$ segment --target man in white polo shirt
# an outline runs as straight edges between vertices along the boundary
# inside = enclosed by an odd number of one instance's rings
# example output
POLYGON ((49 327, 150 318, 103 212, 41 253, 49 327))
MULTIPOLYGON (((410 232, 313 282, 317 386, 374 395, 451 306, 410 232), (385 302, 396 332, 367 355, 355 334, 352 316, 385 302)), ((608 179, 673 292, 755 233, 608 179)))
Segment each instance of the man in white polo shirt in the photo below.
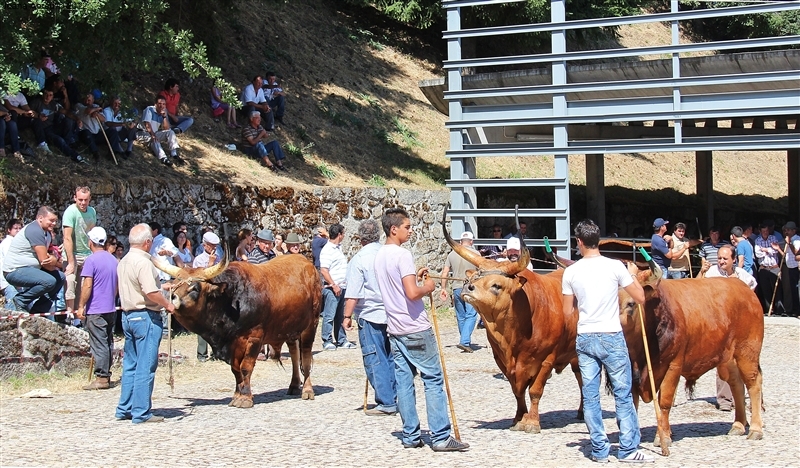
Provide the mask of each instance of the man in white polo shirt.
POLYGON ((328 229, 329 235, 329 241, 325 244, 320 253, 320 272, 325 282, 325 287, 330 288, 336 297, 336 301, 326 302, 322 315, 322 337, 324 350, 334 350, 338 348, 353 349, 357 347, 354 343, 348 341, 345 330, 342 324, 344 313, 346 278, 348 262, 341 249, 341 244, 344 238, 344 226, 338 223, 333 225, 328 229))

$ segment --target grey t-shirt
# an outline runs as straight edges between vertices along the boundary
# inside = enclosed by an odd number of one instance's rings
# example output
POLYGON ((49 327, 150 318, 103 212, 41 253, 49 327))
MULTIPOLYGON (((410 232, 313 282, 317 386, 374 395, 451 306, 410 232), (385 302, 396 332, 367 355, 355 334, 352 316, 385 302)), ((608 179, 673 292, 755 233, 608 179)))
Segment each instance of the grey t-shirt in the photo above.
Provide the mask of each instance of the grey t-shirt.
POLYGON ((44 126, 47 127, 53 124, 57 116, 63 107, 54 100, 51 100, 49 104, 45 105, 41 97, 39 97, 32 100, 30 104, 31 109, 42 115, 46 115, 48 119, 44 122, 44 126))
POLYGON ((19 268, 28 267, 40 267, 39 261, 34 249, 35 246, 43 246, 48 249, 52 241, 52 237, 50 233, 43 230, 38 223, 35 221, 23 227, 21 231, 13 238, 8 252, 3 260, 3 272, 12 272, 19 268))

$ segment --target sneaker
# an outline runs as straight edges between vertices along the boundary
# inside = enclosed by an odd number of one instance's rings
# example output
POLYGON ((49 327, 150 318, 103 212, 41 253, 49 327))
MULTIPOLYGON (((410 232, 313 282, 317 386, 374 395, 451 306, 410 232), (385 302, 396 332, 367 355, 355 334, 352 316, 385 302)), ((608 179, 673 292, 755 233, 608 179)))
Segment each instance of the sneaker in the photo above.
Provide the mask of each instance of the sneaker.
POLYGON ((411 444, 403 443, 403 448, 409 449, 416 448, 421 448, 425 446, 425 444, 420 440, 411 444))
POLYGON ((655 461, 654 457, 650 455, 645 453, 641 450, 637 450, 626 457, 619 459, 619 462, 630 463, 646 463, 655 461))
POLYGON ((283 172, 286 172, 287 170, 285 166, 283 165, 276 165, 277 169, 283 172))
POLYGON ((396 415, 398 411, 390 412, 385 411, 375 408, 371 408, 373 409, 369 409, 364 412, 367 416, 389 416, 396 415))
POLYGON ((127 160, 131 156, 132 152, 130 151, 125 151, 122 156, 123 159, 127 160))
POLYGON ((173 165, 171 160, 167 157, 160 159, 160 161, 166 166, 170 167, 173 165))
POLYGON ((53 154, 46 142, 41 142, 37 147, 37 149, 47 154, 53 154))
POLYGON ((75 158, 75 162, 82 165, 90 165, 89 161, 85 158, 80 155, 77 155, 75 158))
POLYGON ((358 348, 358 345, 352 342, 351 342, 348 341, 343 344, 338 346, 339 348, 348 349, 353 349, 358 348))
POLYGON ((182 166, 185 164, 185 160, 180 157, 180 156, 176 154, 172 158, 173 163, 178 166, 182 166))
POLYGON ((609 458, 607 457, 603 458, 599 458, 593 455, 591 455, 590 458, 593 462, 602 463, 609 463, 609 458))
POLYGON ((469 345, 465 345, 459 344, 455 346, 463 352, 461 353, 473 353, 473 350, 469 345))
POLYGON ((327 342, 323 343, 323 350, 330 351, 336 350, 337 348, 337 346, 330 342, 327 342))
POLYGON ((445 442, 438 444, 432 446, 432 450, 436 452, 446 452, 463 451, 469 449, 469 444, 458 441, 454 437, 450 436, 445 442))

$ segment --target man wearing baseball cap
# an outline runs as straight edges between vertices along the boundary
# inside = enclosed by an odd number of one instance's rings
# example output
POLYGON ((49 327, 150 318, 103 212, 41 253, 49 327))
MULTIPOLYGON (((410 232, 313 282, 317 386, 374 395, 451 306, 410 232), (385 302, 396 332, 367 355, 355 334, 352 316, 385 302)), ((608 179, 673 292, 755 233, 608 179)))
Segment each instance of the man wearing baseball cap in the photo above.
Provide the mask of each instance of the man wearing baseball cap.
POLYGON ((653 223, 653 234, 651 238, 651 256, 653 260, 662 270, 664 279, 668 277, 668 269, 673 258, 679 258, 685 254, 689 247, 689 243, 687 243, 680 249, 676 251, 672 251, 668 245, 665 236, 669 222, 661 218, 656 218, 653 223))
MULTIPOLYGON (((507 261, 516 262, 519 258, 521 251, 521 243, 519 237, 512 237, 507 240, 506 245, 506 249, 503 253, 505 256, 505 258, 498 258, 497 261, 502 262, 507 261)), ((529 271, 533 271, 533 267, 531 262, 529 261, 527 268, 529 271)))
POLYGON ((113 329, 117 315, 115 303, 118 287, 117 267, 119 262, 112 254, 105 250, 106 232, 102 227, 94 227, 87 233, 91 254, 85 259, 81 273, 82 282, 80 290, 79 305, 76 311, 76 317, 84 321, 89 337, 91 353, 94 358, 94 370, 95 380, 82 388, 85 390, 98 390, 110 388, 111 366, 114 346, 113 329))
MULTIPOLYGON (((220 238, 214 233, 209 231, 203 234, 202 241, 203 252, 194 259, 192 266, 195 268, 205 268, 219 263, 221 259, 217 254, 217 248, 220 243, 220 238)), ((197 358, 199 362, 205 362, 208 358, 208 344, 199 334, 197 337, 197 358)))
MULTIPOLYGON (((464 285, 463 281, 458 281, 457 278, 465 278, 467 270, 476 268, 474 265, 463 258, 455 251, 451 251, 448 255, 441 276, 446 279, 450 272, 453 272, 452 291, 456 317, 460 335, 460 339, 457 347, 465 353, 472 353, 471 340, 471 335, 475 327, 477 319, 477 313, 473 306, 465 302, 461 296, 462 289, 464 285)), ((474 238, 473 233, 466 231, 461 235, 460 244, 470 249, 474 250, 473 244, 474 238)), ((442 278, 440 300, 447 301, 447 280, 442 278)))

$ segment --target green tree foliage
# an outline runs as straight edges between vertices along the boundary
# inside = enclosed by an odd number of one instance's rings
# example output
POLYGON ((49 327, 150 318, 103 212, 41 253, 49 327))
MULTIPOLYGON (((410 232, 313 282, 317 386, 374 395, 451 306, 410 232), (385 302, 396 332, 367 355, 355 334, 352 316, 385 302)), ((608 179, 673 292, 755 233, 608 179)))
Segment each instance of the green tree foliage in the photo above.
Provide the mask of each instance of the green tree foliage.
MULTIPOLYGON (((752 14, 713 18, 693 21, 690 26, 693 32, 712 40, 721 40, 755 38, 773 36, 795 35, 800 34, 800 12, 794 10, 775 13, 752 14)), ((681 2, 680 6, 682 10, 694 10, 720 8, 748 5, 746 3, 736 2, 715 2, 713 3, 690 0, 681 2)))
POLYGON ((166 20, 170 15, 170 4, 162 0, 139 0, 135 2, 119 0, 4 0, 0 5, 0 91, 13 93, 24 87, 32 89, 33 83, 21 81, 18 74, 26 65, 37 60, 42 50, 49 52, 63 74, 73 74, 86 86, 99 88, 108 93, 122 93, 131 86, 132 74, 165 71, 170 61, 179 60, 190 77, 208 76, 219 86, 226 102, 237 102, 234 88, 223 79, 219 68, 210 65, 205 44, 195 41, 190 30, 174 30, 166 20))

